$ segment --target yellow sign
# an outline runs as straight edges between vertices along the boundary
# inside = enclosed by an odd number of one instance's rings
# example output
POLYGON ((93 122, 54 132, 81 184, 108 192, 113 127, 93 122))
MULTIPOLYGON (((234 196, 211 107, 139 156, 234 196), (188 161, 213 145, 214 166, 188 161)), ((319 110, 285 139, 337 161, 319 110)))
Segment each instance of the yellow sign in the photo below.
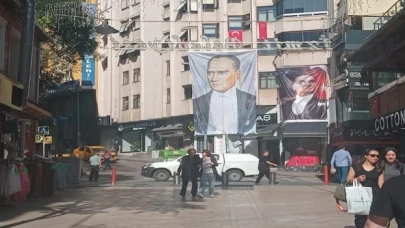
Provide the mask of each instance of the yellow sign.
POLYGON ((45 144, 52 144, 52 136, 46 136, 45 139, 45 144))
POLYGON ((44 139, 44 136, 40 135, 36 135, 35 139, 35 143, 42 143, 44 139))

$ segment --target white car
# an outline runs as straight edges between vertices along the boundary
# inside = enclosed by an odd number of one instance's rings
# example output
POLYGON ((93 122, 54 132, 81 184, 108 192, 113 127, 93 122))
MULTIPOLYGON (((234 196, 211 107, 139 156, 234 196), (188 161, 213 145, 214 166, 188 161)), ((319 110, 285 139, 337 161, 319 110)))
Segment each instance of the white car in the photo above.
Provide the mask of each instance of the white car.
MULTIPOLYGON (((217 159, 218 165, 216 168, 219 174, 222 175, 222 172, 227 172, 229 176, 229 181, 239 181, 243 179, 243 177, 250 176, 259 175, 258 166, 259 160, 256 156, 249 154, 231 154, 211 154, 217 159)), ((149 164, 143 165, 141 175, 145 177, 153 178, 157 181, 167 181, 171 177, 172 177, 177 170, 180 164, 182 157, 166 162, 157 162, 149 164)))

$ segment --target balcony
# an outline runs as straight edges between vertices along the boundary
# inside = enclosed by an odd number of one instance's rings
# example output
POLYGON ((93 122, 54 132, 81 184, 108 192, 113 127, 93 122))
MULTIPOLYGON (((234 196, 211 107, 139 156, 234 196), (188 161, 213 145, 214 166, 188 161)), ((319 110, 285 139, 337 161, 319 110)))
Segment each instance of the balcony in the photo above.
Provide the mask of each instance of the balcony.
POLYGON ((327 16, 323 15, 316 15, 312 16, 311 14, 310 20, 304 20, 309 17, 302 16, 290 17, 284 17, 280 19, 275 22, 275 33, 277 34, 285 32, 299 31, 318 30, 322 30, 327 29, 328 24, 327 21, 327 16))
POLYGON ((332 47, 334 48, 343 44, 345 45, 345 49, 348 50, 356 50, 360 48, 368 37, 373 33, 373 31, 361 30, 350 30, 342 34, 339 34, 332 39, 333 40, 332 47))
POLYGON ((329 58, 331 54, 331 50, 326 50, 320 49, 319 51, 315 51, 297 52, 292 53, 284 54, 278 57, 275 62, 277 67, 289 67, 305 65, 327 65, 328 63, 327 59, 329 58))

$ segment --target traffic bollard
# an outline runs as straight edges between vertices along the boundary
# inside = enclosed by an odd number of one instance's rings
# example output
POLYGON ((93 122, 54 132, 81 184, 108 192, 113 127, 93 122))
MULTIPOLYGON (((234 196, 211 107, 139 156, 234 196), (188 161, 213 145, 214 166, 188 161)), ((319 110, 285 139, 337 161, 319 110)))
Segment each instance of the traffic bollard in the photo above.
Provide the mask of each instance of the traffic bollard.
POLYGON ((325 185, 329 185, 329 169, 328 165, 324 165, 324 183, 325 185))
POLYGON ((116 167, 112 167, 112 186, 115 186, 116 184, 116 167))
POLYGON ((276 183, 276 173, 277 169, 270 168, 269 175, 269 184, 272 185, 276 185, 277 181, 276 183))
POLYGON ((176 185, 180 185, 180 175, 177 174, 177 172, 174 172, 173 179, 173 184, 176 185))
POLYGON ((229 177, 227 172, 225 171, 226 172, 222 172, 222 186, 228 186, 229 184, 229 177))

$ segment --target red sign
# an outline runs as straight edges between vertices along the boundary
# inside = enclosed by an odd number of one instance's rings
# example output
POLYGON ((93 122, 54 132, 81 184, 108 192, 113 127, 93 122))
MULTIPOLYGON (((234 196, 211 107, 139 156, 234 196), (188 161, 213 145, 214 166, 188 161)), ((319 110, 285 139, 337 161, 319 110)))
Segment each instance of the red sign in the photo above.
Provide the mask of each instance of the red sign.
POLYGON ((268 38, 267 33, 267 22, 259 22, 258 25, 259 29, 258 27, 259 33, 259 38, 260 40, 265 39, 267 39, 268 38))
POLYGON ((243 30, 231 30, 229 31, 228 32, 228 36, 229 38, 233 38, 237 39, 242 42, 243 42, 243 30))

